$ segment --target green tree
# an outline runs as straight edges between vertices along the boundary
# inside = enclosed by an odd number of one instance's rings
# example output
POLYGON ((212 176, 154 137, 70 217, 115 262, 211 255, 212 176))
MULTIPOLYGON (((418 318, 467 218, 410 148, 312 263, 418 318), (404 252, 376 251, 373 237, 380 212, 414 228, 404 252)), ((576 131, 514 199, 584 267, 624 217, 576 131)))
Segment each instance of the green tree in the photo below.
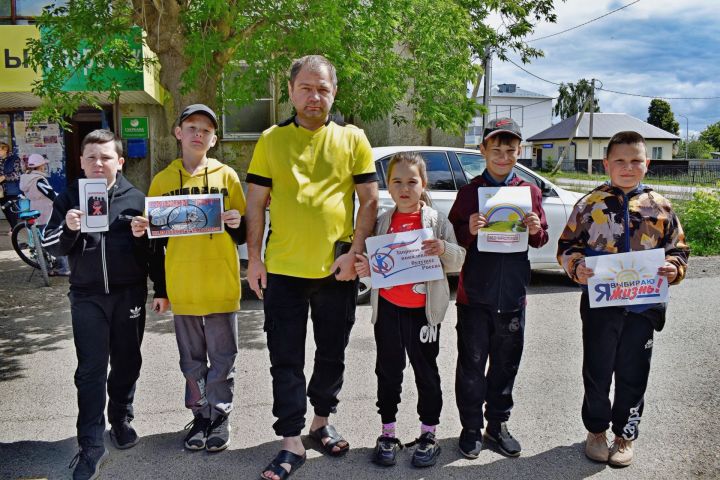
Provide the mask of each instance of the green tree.
POLYGON ((647 122, 672 134, 679 135, 679 124, 675 119, 670 105, 667 101, 660 99, 652 99, 648 109, 648 117, 647 122))
MULTIPOLYGON (((711 153, 714 149, 711 145, 695 136, 691 136, 687 144, 687 159, 711 159, 711 153)), ((685 158, 685 154, 686 142, 682 139, 679 144, 677 152, 674 156, 674 158, 685 158)))
POLYGON ((699 138, 704 141, 711 145, 715 151, 720 151, 720 122, 716 122, 715 124, 709 125, 706 129, 702 131, 699 138))
POLYGON ((121 0, 71 0, 65 5, 47 9, 37 22, 43 34, 39 40, 30 42, 30 64, 44 68, 44 78, 33 89, 43 100, 39 113, 57 120, 76 111, 80 104, 98 105, 101 91, 112 102, 119 94, 120 83, 99 73, 89 82, 90 92, 66 92, 62 87, 75 72, 92 64, 98 73, 111 68, 136 68, 150 59, 137 59, 127 39, 127 32, 134 26, 144 30, 143 43, 156 55, 160 84, 170 93, 172 102, 165 107, 169 122, 186 103, 203 102, 221 109, 225 101, 242 105, 266 94, 268 84, 276 87, 282 100, 286 99, 285 78, 291 60, 307 53, 322 53, 338 66, 340 89, 335 108, 347 117, 373 120, 394 112, 401 102, 409 103, 417 126, 462 132, 474 113, 475 104, 466 96, 466 84, 475 78, 478 70, 472 57, 491 44, 503 55, 510 51, 518 52, 524 61, 542 54, 522 41, 536 23, 555 20, 551 0, 453 0, 445 2, 430 0, 201 0, 193 1, 121 0), (485 24, 490 15, 500 15, 510 27, 498 32, 485 24))
MULTIPOLYGON (((592 93, 592 87, 591 82, 585 79, 581 79, 576 83, 561 83, 558 90, 558 97, 553 111, 554 115, 564 119, 572 116, 581 111, 584 105, 592 93)), ((593 112, 600 112, 599 102, 596 96, 591 107, 593 112)))

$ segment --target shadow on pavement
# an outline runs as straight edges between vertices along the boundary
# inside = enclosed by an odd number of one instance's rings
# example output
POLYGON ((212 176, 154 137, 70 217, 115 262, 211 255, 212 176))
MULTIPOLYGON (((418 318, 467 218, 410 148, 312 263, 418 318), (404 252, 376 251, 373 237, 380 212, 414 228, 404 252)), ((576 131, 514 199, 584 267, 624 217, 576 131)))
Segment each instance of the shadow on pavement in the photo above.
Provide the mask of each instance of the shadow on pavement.
MULTIPOLYGON (((609 467, 586 460, 582 443, 554 447, 536 455, 511 459, 498 456, 498 461, 481 464, 454 464, 460 457, 456 447, 457 438, 449 438, 439 441, 443 450, 436 466, 428 469, 416 469, 410 466, 411 450, 402 450, 398 456, 398 464, 393 467, 380 467, 371 463, 372 448, 354 448, 343 458, 331 458, 320 455, 314 449, 315 443, 304 436, 304 441, 310 457, 293 478, 302 479, 321 479, 336 478, 371 479, 404 478, 408 480, 470 478, 516 479, 521 478, 587 478, 609 467), (546 472, 547 476, 539 476, 539 472, 546 472)), ((221 453, 193 452, 182 449, 183 432, 164 433, 143 437, 137 446, 129 450, 118 450, 113 447, 106 432, 106 443, 110 456, 101 469, 101 478, 124 479, 168 479, 225 478, 248 479, 258 478, 260 472, 276 454, 280 447, 279 442, 274 441, 247 448, 235 449, 231 445, 229 449, 221 453)), ((70 478, 68 465, 77 451, 75 437, 55 442, 23 441, 0 444, 0 456, 3 460, 0 470, 0 478, 14 479, 43 478, 51 479, 70 478)), ((486 455, 497 455, 483 450, 480 460, 486 455)))

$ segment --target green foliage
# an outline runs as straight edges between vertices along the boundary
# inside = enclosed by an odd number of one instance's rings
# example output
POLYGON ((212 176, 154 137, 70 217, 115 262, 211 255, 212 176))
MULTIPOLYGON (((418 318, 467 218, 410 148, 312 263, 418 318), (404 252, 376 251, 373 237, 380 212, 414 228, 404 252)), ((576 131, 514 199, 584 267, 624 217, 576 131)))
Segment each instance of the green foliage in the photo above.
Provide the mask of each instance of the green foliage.
MULTIPOLYGON (((576 84, 570 83, 561 83, 558 92, 558 97, 553 111, 554 115, 564 119, 574 115, 582 110, 592 91, 592 86, 591 82, 585 79, 580 79, 576 84)), ((600 112, 599 102, 596 96, 591 107, 593 112, 600 112)))
POLYGON ((706 142, 712 146, 715 151, 720 151, 720 122, 716 122, 716 123, 708 126, 700 135, 700 139, 706 142))
POLYGON ((650 104, 648 110, 648 117, 647 122, 670 133, 677 135, 679 134, 679 124, 675 119, 670 105, 667 101, 660 99, 653 99, 650 104))
POLYGON ((31 44, 30 53, 32 65, 45 67, 44 79, 33 90, 43 98, 41 114, 56 120, 75 111, 80 104, 98 105, 101 98, 115 99, 120 92, 119 86, 94 83, 88 92, 64 92, 62 88, 74 72, 94 63, 97 67, 136 68, 140 62, 123 36, 134 24, 145 31, 144 44, 157 55, 160 83, 171 94, 175 110, 189 101, 203 101, 219 108, 232 103, 242 106, 271 93, 286 101, 286 74, 293 59, 311 53, 326 55, 338 68, 339 89, 335 108, 348 118, 377 119, 390 114, 398 124, 407 120, 397 106, 408 104, 418 127, 438 127, 449 132, 462 132, 472 116, 474 104, 467 98, 466 87, 479 73, 474 61, 488 46, 494 48, 500 58, 513 51, 525 61, 543 54, 523 41, 538 22, 554 22, 553 0, 451 0, 444 2, 427 0, 201 0, 189 2, 160 2, 152 0, 70 1, 64 6, 49 9, 37 20, 46 35, 31 44), (489 17, 500 16, 507 27, 496 29, 486 24, 489 17), (86 45, 86 55, 71 55, 82 45, 86 45))
POLYGON ((712 193, 703 191, 697 191, 691 200, 684 206, 681 219, 687 240, 693 254, 703 256, 720 254, 720 193, 716 192, 712 193))
MULTIPOLYGON (((711 152, 713 151, 713 147, 708 143, 695 136, 692 136, 687 143, 687 159, 712 159, 711 152)), ((681 140, 679 144, 677 152, 674 156, 675 159, 685 158, 686 140, 681 140)))

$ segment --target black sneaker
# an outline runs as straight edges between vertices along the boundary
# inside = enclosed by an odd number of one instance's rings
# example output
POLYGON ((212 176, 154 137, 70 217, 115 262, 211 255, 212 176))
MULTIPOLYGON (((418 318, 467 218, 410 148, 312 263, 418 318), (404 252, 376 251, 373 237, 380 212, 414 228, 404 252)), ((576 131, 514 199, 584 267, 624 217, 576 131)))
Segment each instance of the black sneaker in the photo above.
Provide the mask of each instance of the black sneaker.
POLYGON ((396 464, 396 456, 398 451, 404 447, 398 438, 392 437, 380 436, 377 440, 373 455, 373 462, 382 466, 391 466, 396 464))
POLYGON ((458 444, 460 452, 467 458, 472 459, 477 459, 482 448, 481 430, 467 429, 463 428, 460 435, 458 444))
POLYGON ((117 449, 127 449, 133 447, 139 442, 139 438, 136 432, 126 419, 125 421, 111 424, 110 437, 113 444, 117 449))
POLYGON ((500 423, 489 423, 484 435, 484 439, 496 446, 501 453, 510 457, 516 457, 520 455, 521 451, 521 447, 519 443, 508 431, 506 422, 500 423))
POLYGON ((97 478, 100 467, 107 457, 109 453, 105 447, 81 447, 80 451, 77 453, 70 463, 69 468, 74 468, 73 473, 73 480, 92 480, 97 478))
POLYGON ((411 462, 413 466, 421 468, 428 467, 435 465, 441 449, 435 438, 435 434, 431 432, 423 432, 420 437, 410 444, 417 444, 415 451, 413 453, 411 462))
POLYGON ((228 420, 228 416, 221 415, 214 420, 210 425, 207 432, 206 449, 211 452, 215 452, 223 450, 227 448, 230 442, 230 433, 231 427, 228 420))
POLYGON ((192 421, 185 426, 185 430, 189 430, 184 440, 184 447, 190 450, 200 450, 204 449, 206 445, 207 433, 210 423, 210 419, 202 417, 201 415, 196 415, 192 421))

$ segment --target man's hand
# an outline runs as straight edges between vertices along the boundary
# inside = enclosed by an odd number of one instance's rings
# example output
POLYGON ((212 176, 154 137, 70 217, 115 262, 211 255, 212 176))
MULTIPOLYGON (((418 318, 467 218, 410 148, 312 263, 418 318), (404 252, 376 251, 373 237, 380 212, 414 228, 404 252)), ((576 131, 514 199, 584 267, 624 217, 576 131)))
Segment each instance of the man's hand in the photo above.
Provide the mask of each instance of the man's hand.
POLYGON ((83 215, 86 215, 81 210, 77 209, 71 209, 66 213, 65 222, 66 226, 72 231, 79 231, 81 228, 81 220, 83 215))
POLYGON ((359 254, 355 254, 355 261, 354 265, 356 272, 359 277, 370 277, 370 271, 369 262, 367 258, 363 255, 359 254))
POLYGON ((232 209, 234 210, 230 210, 224 211, 221 215, 222 221, 229 227, 234 229, 239 227, 241 222, 241 216, 238 210, 232 209))
POLYGON ((479 229, 484 227, 488 224, 486 219, 483 214, 479 213, 474 213, 470 216, 469 221, 469 230, 472 235, 478 235, 479 229))
POLYGON ((166 312, 170 304, 169 300, 166 298, 154 298, 152 304, 152 310, 158 314, 161 314, 166 312))
POLYGON ((263 262, 259 260, 251 260, 248 261, 247 280, 251 289, 259 299, 263 300, 263 292, 267 285, 267 273, 266 268, 263 262))
POLYGON ((427 239, 422 241, 422 247, 424 255, 433 256, 438 256, 442 255, 445 251, 445 242, 440 239, 427 239))
POLYGON ((144 217, 140 216, 134 216, 130 223, 133 235, 138 238, 146 234, 149 223, 148 219, 144 217))
POLYGON ((594 271, 586 266, 584 259, 577 267, 575 273, 579 283, 586 285, 589 278, 590 278, 594 275, 594 271))
POLYGON ((355 254, 352 252, 340 255, 330 267, 330 271, 335 274, 335 278, 339 281, 346 281, 355 280, 357 276, 354 263, 356 262, 355 254))
POLYGON ((658 275, 666 277, 669 284, 673 282, 677 277, 678 271, 676 265, 666 261, 664 265, 658 269, 658 275))
POLYGON ((535 235, 541 230, 541 226, 540 219, 535 212, 527 213, 523 219, 523 223, 528 229, 529 235, 535 235))

